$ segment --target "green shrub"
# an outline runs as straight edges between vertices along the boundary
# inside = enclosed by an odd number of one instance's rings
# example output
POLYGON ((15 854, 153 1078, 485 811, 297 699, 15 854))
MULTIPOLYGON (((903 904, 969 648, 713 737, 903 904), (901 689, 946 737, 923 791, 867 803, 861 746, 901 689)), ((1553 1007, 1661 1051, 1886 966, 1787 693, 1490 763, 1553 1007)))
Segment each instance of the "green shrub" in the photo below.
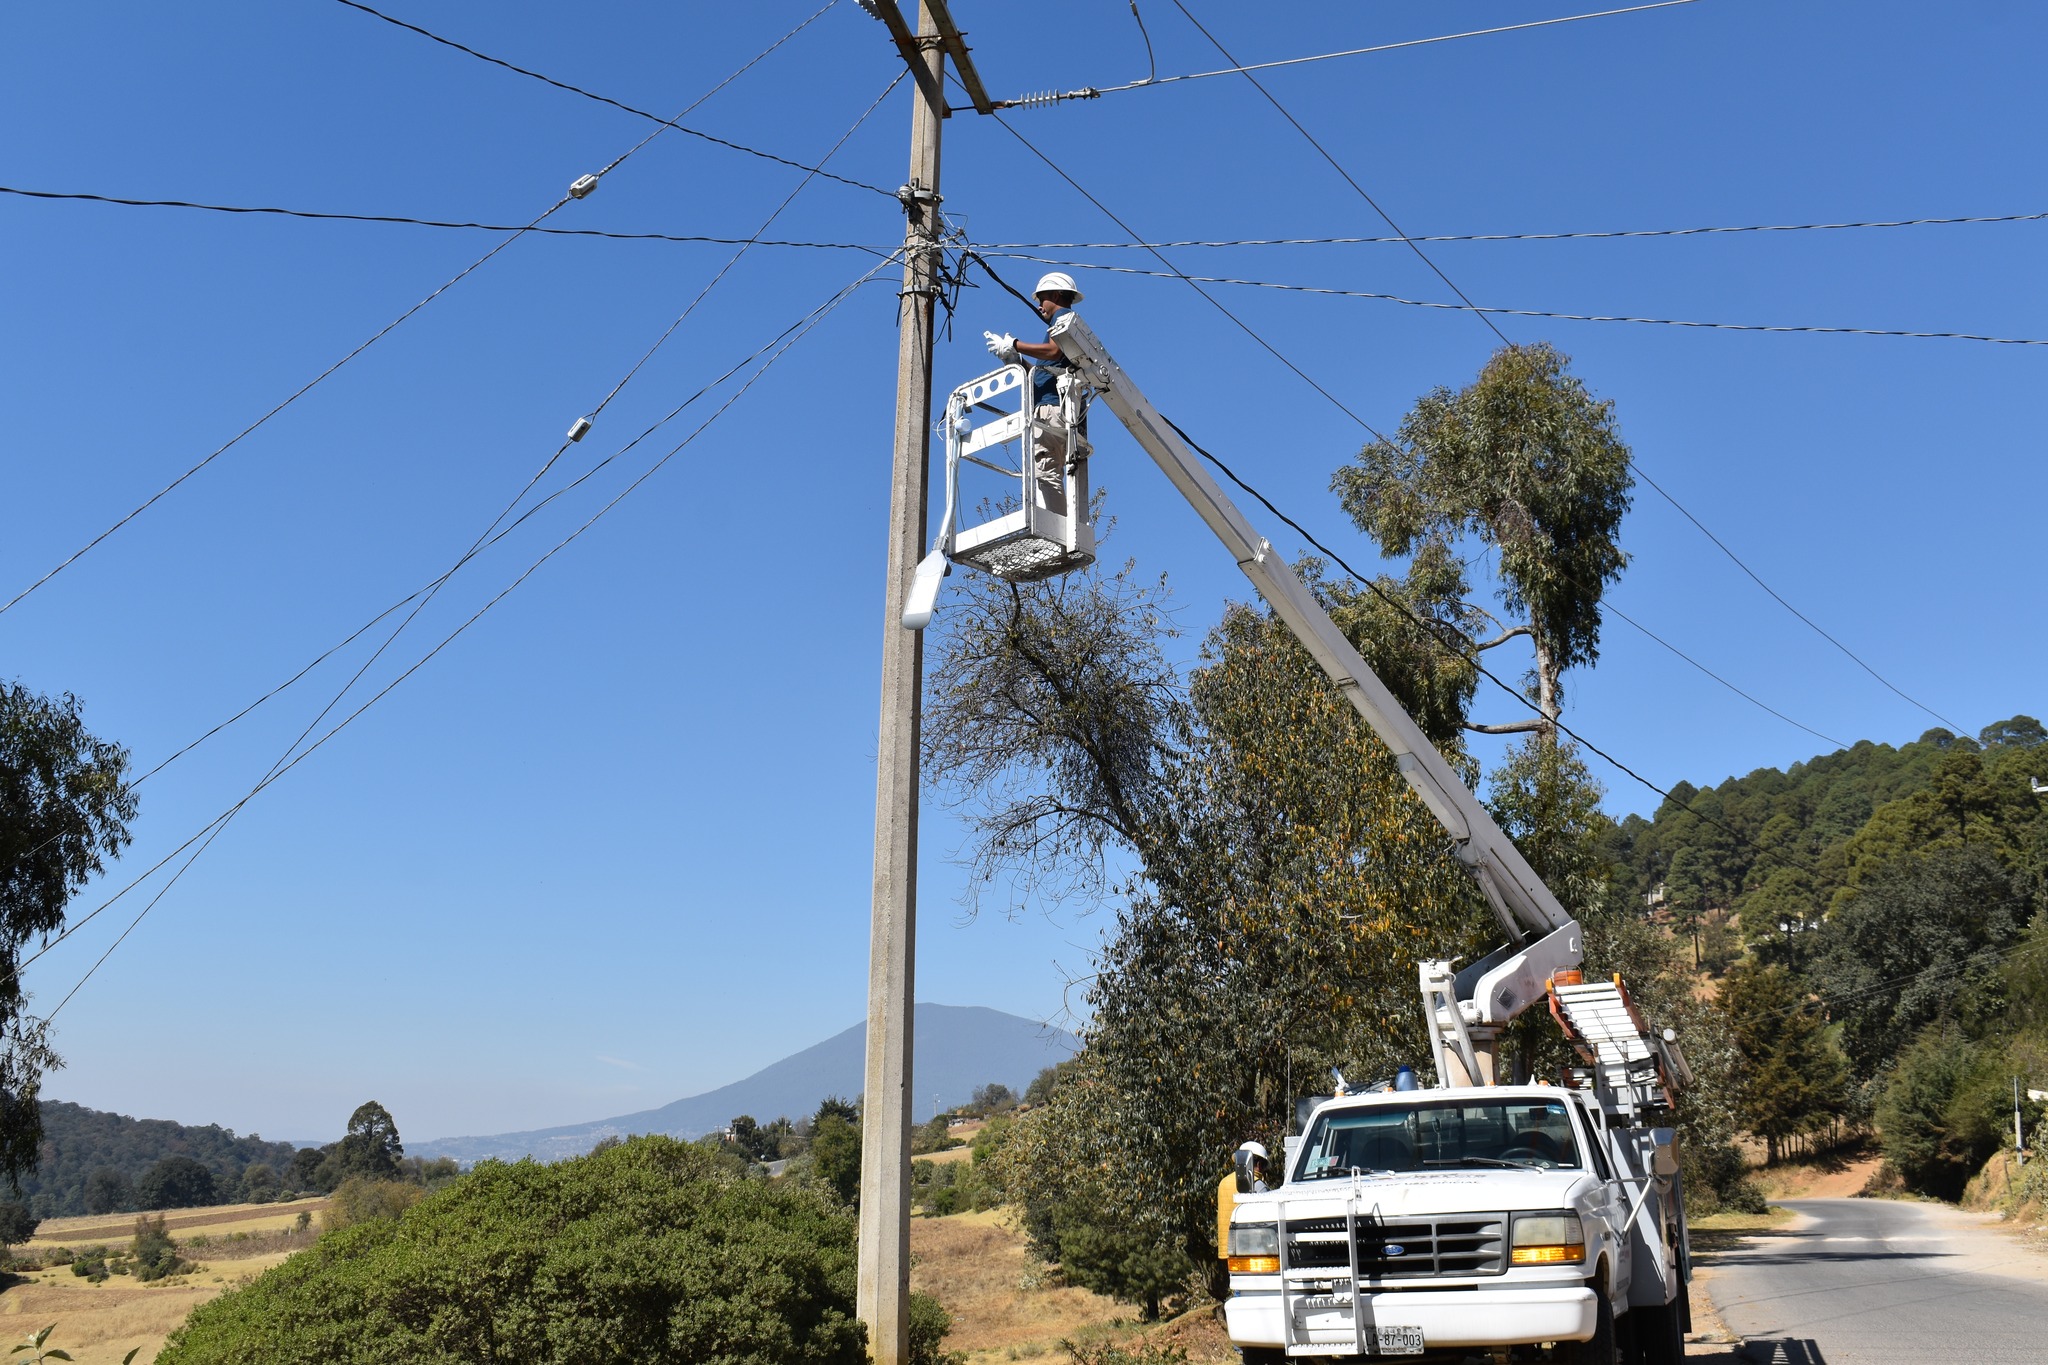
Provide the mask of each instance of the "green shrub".
POLYGON ((401 1214, 337 1230, 253 1282, 196 1309, 165 1346, 158 1365, 255 1365, 259 1362, 320 1360, 325 1365, 589 1365, 593 1362, 716 1361, 723 1365, 864 1365, 866 1333, 855 1317, 854 1219, 822 1191, 731 1175, 707 1152, 654 1136, 556 1165, 488 1163, 401 1214))
POLYGON ((147 1282, 164 1278, 184 1267, 176 1252, 176 1243, 168 1234, 164 1216, 159 1214, 155 1218, 137 1217, 132 1252, 135 1279, 147 1282))
POLYGON ((948 1353, 943 1350, 943 1338, 951 1331, 952 1317, 936 1298, 924 1293, 912 1292, 909 1304, 908 1348, 908 1365, 963 1365, 965 1355, 958 1353, 948 1353))
POLYGON ((366 1222, 398 1218, 425 1195, 422 1187, 405 1181, 381 1180, 352 1175, 337 1187, 323 1216, 323 1228, 330 1232, 366 1222))

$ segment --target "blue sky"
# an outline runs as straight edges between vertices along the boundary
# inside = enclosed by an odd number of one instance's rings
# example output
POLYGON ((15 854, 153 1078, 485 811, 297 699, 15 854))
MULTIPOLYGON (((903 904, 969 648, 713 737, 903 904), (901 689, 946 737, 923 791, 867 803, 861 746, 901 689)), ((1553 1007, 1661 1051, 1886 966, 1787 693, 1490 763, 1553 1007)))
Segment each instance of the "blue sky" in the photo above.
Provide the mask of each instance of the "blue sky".
MULTIPOLYGON (((831 313, 695 442, 358 721, 253 801, 60 1013, 58 1099, 289 1137, 331 1136, 373 1096, 417 1139, 570 1122, 646 1107, 731 1080, 857 1020, 863 1005, 895 285, 889 271, 831 313)), ((150 768, 448 567, 727 260, 729 246, 524 237, 0 618, 0 670, 40 690, 78 693, 91 723, 150 768)), ((1411 234, 1587 231, 2041 212, 2040 7, 1702 0, 1682 7, 1288 68, 1261 79, 1411 234)), ((1900 689, 1966 729, 2043 705, 2041 346, 1500 318, 1508 337, 1552 340, 1617 412, 1640 465, 1766 580, 1900 689)), ((328 0, 180 7, 94 3, 8 9, 0 182, 14 188, 523 224, 647 133, 643 120, 487 65, 328 0)), ((10 597, 501 240, 483 233, 0 197, 0 373, 8 499, 0 598, 10 597)), ((1558 312, 2048 337, 2041 222, 1621 240, 1437 244, 1430 255, 1477 303, 1558 312)), ((1011 113, 1010 124, 1151 239, 1384 236, 1384 224, 1239 76, 1011 113)), ((1326 490, 1365 434, 1179 281, 1086 272, 1084 313, 1162 408, 1362 566, 1374 559, 1326 490)), ((1635 562, 1610 599, 1639 622, 1780 711, 1837 739, 1909 740, 1935 723, 1789 616, 1656 493, 1641 487, 1624 535, 1635 562)), ((391 2, 392 14, 643 109, 681 110, 817 6, 391 2)), ((1613 619, 1598 668, 1569 680, 1571 723, 1652 780, 1707 782, 1825 750, 1613 619)), ((1217 297, 1367 421, 1389 430, 1420 392, 1468 381, 1497 341, 1471 314, 1218 285, 1217 297)), ((539 487, 565 484, 874 265, 862 251, 759 247, 746 254, 539 487)), ((927 808, 918 995, 1048 1017, 1099 924, 1076 913, 962 916, 957 825, 927 808)), ((880 25, 844 0, 685 122, 805 162, 837 142, 901 66, 880 25)), ((550 225, 746 238, 799 182, 800 172, 665 132, 550 225)), ((244 795, 369 653, 366 641, 147 782, 131 852, 73 907, 85 914, 244 795)), ((956 3, 995 95, 1136 80, 1147 60, 1127 5, 956 3)), ((991 121, 963 114, 946 125, 945 204, 977 242, 1109 242, 1123 234, 991 121)), ((1242 60, 1269 60, 1579 12, 1565 3, 1190 3, 1190 7, 1242 60)), ((1172 577, 1192 644, 1244 582, 1127 438, 1099 432, 1095 475, 1118 522, 1110 552, 1172 577)), ((471 562, 393 645, 330 723, 406 668, 679 441, 730 385, 471 562)), ((1183 272, 1456 300, 1399 244, 1174 249, 1183 272)), ((813 181, 769 233, 790 240, 894 246, 902 223, 891 198, 813 181)), ((162 883, 159 873, 32 968, 39 1008, 61 1000, 162 883)), ((847 176, 891 189, 902 180, 909 91, 901 84, 831 162, 847 176)), ((970 291, 938 362, 943 384, 985 368, 979 332, 1029 321, 1002 294, 970 291)), ((1226 65, 1167 0, 1142 0, 1162 76, 1226 65)), ((1139 251, 1052 251, 1063 262, 1158 267, 1139 251)), ((1605 771, 1617 815, 1657 798, 1605 771)))

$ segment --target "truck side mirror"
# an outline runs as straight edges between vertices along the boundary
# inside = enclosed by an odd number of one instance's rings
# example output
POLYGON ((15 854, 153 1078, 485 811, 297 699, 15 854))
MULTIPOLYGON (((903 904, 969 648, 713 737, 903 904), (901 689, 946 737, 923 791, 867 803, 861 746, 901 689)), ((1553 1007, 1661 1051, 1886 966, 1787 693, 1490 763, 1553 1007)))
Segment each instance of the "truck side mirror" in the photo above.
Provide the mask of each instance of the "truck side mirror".
POLYGON ((1233 1153, 1233 1162, 1235 1173, 1236 1189, 1238 1193, 1251 1193, 1254 1189, 1254 1178, 1253 1163, 1256 1159, 1250 1152, 1239 1150, 1233 1153))
POLYGON ((1653 1149, 1653 1171, 1657 1176, 1670 1176, 1677 1174, 1679 1169, 1676 1148, 1676 1134, 1672 1128, 1654 1128, 1651 1133, 1653 1149))

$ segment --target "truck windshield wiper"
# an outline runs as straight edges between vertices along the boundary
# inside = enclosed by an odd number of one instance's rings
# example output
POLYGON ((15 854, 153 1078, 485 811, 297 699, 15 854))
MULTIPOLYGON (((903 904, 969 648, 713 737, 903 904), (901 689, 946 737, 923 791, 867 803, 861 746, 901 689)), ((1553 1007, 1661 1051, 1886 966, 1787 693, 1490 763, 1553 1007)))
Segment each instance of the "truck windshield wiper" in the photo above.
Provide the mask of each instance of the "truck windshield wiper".
POLYGON ((1541 1169, 1535 1163, 1492 1157, 1473 1155, 1468 1155, 1456 1158, 1436 1159, 1425 1160, 1422 1165, 1435 1167, 1472 1165, 1516 1169, 1541 1169))

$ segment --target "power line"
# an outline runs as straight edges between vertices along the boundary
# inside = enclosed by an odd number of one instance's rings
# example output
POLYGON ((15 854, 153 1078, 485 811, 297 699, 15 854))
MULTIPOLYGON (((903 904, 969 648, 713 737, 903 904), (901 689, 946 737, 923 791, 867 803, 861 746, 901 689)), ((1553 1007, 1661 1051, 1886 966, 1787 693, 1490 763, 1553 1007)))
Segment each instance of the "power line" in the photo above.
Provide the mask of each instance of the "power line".
POLYGON ((1838 749, 1848 748, 1844 743, 1777 710, 1730 681, 1632 618, 1610 602, 1603 600, 1601 604, 1603 612, 1610 612, 1648 638, 1727 689, 1780 720, 1820 739, 1838 749))
POLYGON ((1427 45, 1463 39, 1560 25, 1693 3, 1695 0, 1660 0, 1656 3, 1494 27, 1248 65, 1233 65, 1223 69, 1134 81, 1112 86, 1083 88, 1065 92, 1048 92, 995 103, 996 108, 1037 107, 1067 100, 1092 99, 1108 94, 1247 72, 1279 68, 1427 45))
POLYGON ((1691 236, 1903 228, 1926 226, 2022 223, 2048 220, 2048 211, 2015 214, 1930 217, 1903 219, 1749 225, 1719 225, 1650 229, 1468 234, 1441 234, 1388 237, 1362 236, 1223 239, 1196 239, 1154 242, 1021 242, 976 244, 986 250, 1071 250, 1177 248, 1214 248, 1276 246, 1438 243, 1585 240, 1687 237, 1691 236))
MULTIPOLYGON (((1353 576, 1376 593, 1384 597, 1427 631, 1433 634, 1432 628, 1426 625, 1406 605, 1387 596, 1374 580, 1353 570, 1343 558, 1325 547, 1296 522, 1289 518, 1260 493, 1252 488, 1219 461, 1182 432, 1183 439, 1188 439, 1190 445, 1213 463, 1241 488, 1256 499, 1277 517, 1294 529, 1310 544, 1321 550, 1353 576)), ((1092 203, 1133 240, 1138 240, 1138 235, 1119 217, 1055 163, 997 115, 997 120, 1043 162, 1078 192, 1092 203)), ((1616 769, 1667 800, 1672 800, 1669 792, 1643 776, 1573 730, 1560 719, 1550 721, 1563 733, 1569 736, 1616 769)), ((1298 375, 1307 380, 1307 376, 1260 335, 1213 298, 1193 279, 1178 271, 1166 257, 1155 249, 1152 254, 1192 288, 1230 317, 1233 321, 1298 375)), ((1816 871, 1811 866, 1778 852, 1763 850, 1738 832, 1710 817, 1694 810, 1686 803, 1678 804, 1701 819, 1717 825, 1739 841, 1799 866, 1810 872, 1816 871)), ((1472 666, 1481 674, 1522 703, 1532 709, 1539 709, 1518 690, 1501 680, 1475 658, 1471 660, 1472 666)), ((1372 435, 1384 442, 1386 438, 1312 380, 1307 381, 1372 435)), ((993 273, 984 260, 983 269, 993 273)), ((1636 468, 1631 460, 1631 468, 1636 468)))
MULTIPOLYGON (((5 613, 277 415, 523 236, 526 228, 506 238, 288 396, 5 603, 0 605, 0 615, 5 613)), ((631 146, 597 172, 578 178, 566 193, 527 226, 534 228, 569 202, 587 197, 604 178, 674 124, 670 119, 631 146)), ((818 17, 814 14, 687 106, 678 119, 703 103, 818 17)), ((338 0, 358 8, 354 0, 338 0)))
POLYGON ((1596 315, 1415 299, 1387 292, 1354 290, 1262 280, 1152 271, 1136 267, 1083 262, 982 248, 981 254, 1092 271, 1382 302, 1423 309, 1493 315, 1598 323, 1617 323, 1666 326, 1674 328, 1786 334, 1850 335, 1888 338, 1956 340, 2015 346, 2048 346, 2048 338, 2017 338, 1959 332, 1869 328, 1825 325, 1758 324, 1627 315, 1596 315))
POLYGON ((742 243, 668 327, 587 416, 585 420, 594 420, 614 399, 748 252, 811 182, 824 174, 821 167, 836 155, 909 73, 907 68, 896 72, 881 92, 857 117, 820 160, 819 169, 809 170, 762 222, 753 237, 742 243))
POLYGON ((196 210, 227 214, 272 215, 300 219, 391 224, 504 233, 600 238, 613 240, 725 245, 746 245, 858 251, 880 256, 888 254, 885 247, 859 243, 716 237, 712 236, 492 224, 481 222, 425 219, 407 216, 316 211, 273 206, 226 205, 182 200, 152 200, 79 192, 56 192, 0 185, 0 193, 46 200, 95 202, 109 205, 196 210))
MULTIPOLYGON (((1168 418, 1167 422, 1193 448, 1236 485, 1361 585, 1401 613, 1439 648, 1455 655, 1483 677, 1542 717, 1542 710, 1522 692, 1489 670, 1471 649, 1472 641, 1453 625, 1420 615, 1408 604, 1385 590, 1376 579, 1358 571, 1219 459, 1168 418), (1445 631, 1456 636, 1460 644, 1454 645, 1442 637, 1445 631)), ((1818 867, 1778 850, 1766 849, 1731 826, 1673 797, 1672 793, 1631 768, 1569 726, 1561 718, 1543 717, 1545 721, 1628 777, 1701 820, 1722 830, 1760 855, 1774 857, 1819 876, 1818 867)))
MULTIPOLYGON (((1247 68, 1234 67, 1315 150, 1362 200, 1408 245, 1411 250, 1467 307, 1476 309, 1467 295, 1400 227, 1364 187, 1247 68)), ((1236 63, 1237 59, 1187 8, 1181 0, 1173 0, 1174 5, 1194 27, 1230 62, 1236 63)), ((1504 346, 1512 343, 1491 319, 1482 313, 1481 318, 1504 346)), ((1689 3, 1691 0, 1665 0, 1666 3, 1689 3)))
MULTIPOLYGON (((2048 212, 1804 223, 1694 226, 1678 228, 1393 236, 1347 236, 1133 241, 976 242, 974 249, 999 253, 1042 251, 1273 247, 1349 245, 1521 242, 1677 238, 1697 236, 1907 228, 1929 226, 2013 224, 2048 221, 2048 212)), ((0 185, 0 193, 53 201, 79 201, 118 206, 185 209, 227 214, 282 216, 297 219, 415 226, 440 229, 688 244, 741 245, 750 239, 706 235, 497 224, 476 221, 430 219, 405 215, 322 211, 270 205, 232 205, 175 199, 149 199, 84 192, 61 192, 0 185)), ((858 251, 884 255, 887 245, 762 238, 755 245, 786 248, 858 251)))
MULTIPOLYGON (((714 144, 800 170, 805 170, 842 184, 895 198, 895 191, 844 176, 680 124, 681 113, 673 119, 663 119, 659 115, 485 53, 420 26, 388 15, 356 0, 336 0, 346 6, 487 63, 550 86, 614 108, 714 144)), ((838 0, 830 0, 750 62, 727 78, 719 88, 729 83, 835 6, 838 0)))
POLYGON ((1915 707, 1938 720, 1952 731, 1962 733, 1961 728, 1893 684, 1859 656, 1797 609, 1771 587, 1688 510, 1653 480, 1631 460, 1631 468, 1674 507, 1764 591, 1788 611, 1827 641, 1890 691, 1915 707))
MULTIPOLYGON (((1182 272, 1156 248, 1146 248, 1177 278, 1184 282, 1291 371, 1359 425, 1379 439, 1386 439, 1363 418, 1297 365, 1206 290, 1193 278, 1182 272)), ((1140 237, 1129 225, 998 114, 993 116, 998 124, 1071 187, 1080 194, 1135 241, 1140 237)))
MULTIPOLYGON (((561 541, 533 561, 522 573, 421 657, 314 742, 277 767, 232 806, 87 915, 69 925, 16 967, 15 977, 194 844, 202 844, 184 866, 188 867, 229 821, 254 798, 327 743, 437 655, 532 576, 545 563, 583 535, 705 431, 739 400, 775 363, 837 307, 890 263, 884 260, 780 335, 786 339, 748 379, 699 425, 561 541)), ((50 1012, 45 1021, 52 1020, 149 913, 169 889, 168 883, 141 911, 50 1012)), ((749 363, 744 361, 726 376, 749 363)))
MULTIPOLYGON (((485 542, 481 549, 487 550, 517 531, 523 524, 636 448, 669 422, 728 379, 843 300, 842 295, 799 319, 745 358, 682 401, 632 439, 568 483, 546 495, 485 542)), ((280 683, 165 758, 137 778, 134 785, 141 784, 300 681, 321 664, 374 628, 378 623, 444 583, 474 557, 474 553, 457 562, 447 572, 390 605, 280 683)), ((870 270, 852 288, 871 282, 875 272, 870 270)), ((895 259, 893 254, 874 268, 883 269, 895 259)))
MULTIPOLYGON (((1923 706, 1879 675, 1859 658, 1801 613, 1792 608, 1789 603, 1743 563, 1689 511, 1651 480, 1630 456, 1629 467, 1653 487, 1675 508, 1704 533, 1773 598, 1800 620, 1816 631, 1897 694, 1939 718, 1938 714, 1923 706)), ((1355 179, 1261 83, 1246 69, 1240 68, 1245 76, 1259 91, 1371 207, 1398 234, 1401 230, 1355 179)), ((1716 327, 1732 330, 1769 330, 1826 332, 1849 332, 1866 335, 1885 335, 1984 341, 1999 344, 2027 344, 2048 345, 2048 340, 2034 341, 1951 333, 1917 333, 1853 329, 1807 327, 1793 328, 1774 328, 1712 324, 1716 327)), ((1519 310, 1484 310, 1473 305, 1472 300, 1410 239, 1409 246, 1457 295, 1464 307, 1475 314, 1503 344, 1512 344, 1489 315, 1493 313, 1521 312, 1519 310)), ((1176 7, 1229 61, 1235 63, 1236 59, 1187 9, 1182 0, 1173 0, 1176 7)), ((1572 320, 1655 322, 1662 325, 1683 326, 1708 325, 1685 323, 1669 320, 1598 318, 1582 315, 1572 320)), ((1571 315, 1547 314, 1543 316, 1564 318, 1571 315)), ((1953 729, 1952 722, 1943 721, 1953 729)))

